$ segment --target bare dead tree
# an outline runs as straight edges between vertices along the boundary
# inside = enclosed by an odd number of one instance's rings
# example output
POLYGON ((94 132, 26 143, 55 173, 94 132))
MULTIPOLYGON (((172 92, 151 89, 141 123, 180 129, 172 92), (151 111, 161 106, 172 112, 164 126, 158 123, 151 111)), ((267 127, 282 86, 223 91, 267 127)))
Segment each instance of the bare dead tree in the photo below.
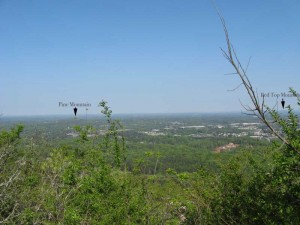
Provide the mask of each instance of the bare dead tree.
MULTIPOLYGON (((248 95, 252 103, 252 106, 241 104, 244 109, 247 110, 245 114, 255 116, 263 123, 266 125, 270 132, 274 135, 280 140, 282 141, 283 145, 287 146, 300 155, 300 150, 291 143, 280 131, 276 130, 269 119, 267 115, 272 115, 272 109, 265 105, 265 101, 264 97, 260 98, 258 94, 254 89, 248 77, 247 72, 251 58, 249 60, 246 68, 244 68, 238 57, 234 47, 231 42, 228 30, 226 25, 225 20, 222 15, 218 10, 216 6, 213 1, 214 5, 219 17, 222 24, 225 35, 227 48, 225 49, 221 48, 222 53, 225 58, 231 65, 234 69, 233 75, 237 75, 240 78, 241 82, 235 90, 241 86, 243 86, 247 92, 248 95)), ((278 123, 280 121, 274 121, 278 123)))

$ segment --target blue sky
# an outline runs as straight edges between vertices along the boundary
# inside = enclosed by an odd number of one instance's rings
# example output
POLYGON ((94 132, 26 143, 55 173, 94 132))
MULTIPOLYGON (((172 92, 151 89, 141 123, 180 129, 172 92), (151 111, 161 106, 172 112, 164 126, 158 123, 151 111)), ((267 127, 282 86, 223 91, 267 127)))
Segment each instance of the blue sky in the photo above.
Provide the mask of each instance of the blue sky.
MULTIPOLYGON (((246 104, 250 102, 242 89, 232 92, 226 91, 237 86, 240 82, 236 77, 223 75, 233 71, 222 55, 219 47, 226 47, 222 27, 210 0, 188 0, 184 1, 174 0, 88 0, 84 1, 56 0, 46 1, 0 0, 0 112, 4 115, 26 115, 67 114, 72 112, 72 107, 58 107, 59 102, 86 102, 93 104, 88 113, 99 113, 97 105, 102 99, 107 100, 115 113, 229 112, 242 110, 239 100, 246 104)), ((250 55, 252 59, 248 75, 259 92, 287 93, 290 86, 299 91, 300 77, 299 71, 300 59, 300 0, 255 0, 249 1, 227 0, 215 0, 226 20, 233 43, 242 62, 246 64, 250 55)), ((272 105, 278 99, 269 97, 267 101, 272 105)), ((294 104, 294 99, 290 98, 285 101, 294 104)), ((79 108, 78 114, 83 113, 84 109, 79 108)))

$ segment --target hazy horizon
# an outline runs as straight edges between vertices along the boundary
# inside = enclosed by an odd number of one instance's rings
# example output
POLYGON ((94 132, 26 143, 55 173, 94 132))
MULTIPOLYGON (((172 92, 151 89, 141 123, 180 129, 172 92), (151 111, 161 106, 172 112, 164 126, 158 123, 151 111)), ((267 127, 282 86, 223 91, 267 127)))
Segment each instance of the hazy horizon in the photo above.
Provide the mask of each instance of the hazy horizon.
MULTIPOLYGON (((171 113, 113 113, 111 117, 129 118, 140 117, 157 117, 155 116, 162 117, 160 116, 167 117, 181 117, 186 116, 190 117, 197 116, 214 116, 212 115, 219 116, 231 116, 253 117, 257 117, 254 115, 250 115, 245 112, 241 111, 233 111, 231 112, 189 112, 175 113, 177 112, 171 113)), ((75 116, 73 112, 69 114, 55 114, 33 115, 0 115, 0 123, 1 121, 2 120, 20 118, 47 118, 47 119, 51 118, 55 119, 57 118, 72 119, 78 119, 82 120, 100 118, 105 118, 103 114, 77 114, 77 116, 75 116)), ((287 112, 283 110, 279 110, 279 113, 285 115, 287 112)), ((296 110, 294 112, 299 115, 300 111, 300 110, 296 110)))
MULTIPOLYGON (((167 112, 163 113, 159 112, 152 112, 146 113, 148 112, 132 113, 113 113, 113 116, 140 116, 147 115, 145 116, 158 115, 195 115, 224 114, 244 114, 240 111, 229 111, 227 112, 172 112, 167 112)), ((73 110, 71 113, 71 110, 69 114, 41 114, 33 115, 35 114, 21 115, 6 115, 2 114, 0 118, 0 120, 4 118, 17 117, 67 117, 74 118, 75 116, 73 110)), ((94 117, 103 116, 100 112, 97 114, 87 114, 87 116, 90 117, 94 117)), ((84 113, 80 114, 77 114, 76 117, 79 118, 85 118, 86 114, 84 113)))

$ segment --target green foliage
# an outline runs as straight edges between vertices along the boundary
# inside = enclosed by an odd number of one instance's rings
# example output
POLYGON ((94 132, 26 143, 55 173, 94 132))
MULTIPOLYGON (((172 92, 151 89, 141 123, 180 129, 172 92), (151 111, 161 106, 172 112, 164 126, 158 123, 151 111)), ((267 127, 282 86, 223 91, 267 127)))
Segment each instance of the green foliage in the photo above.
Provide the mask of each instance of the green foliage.
POLYGON ((104 130, 99 131, 93 126, 74 126, 75 131, 80 135, 73 141, 69 141, 55 147, 51 147, 43 142, 32 139, 21 139, 22 126, 15 127, 8 131, 3 130, 0 134, 0 174, 0 222, 8 224, 205 224, 300 224, 300 178, 299 173, 300 164, 299 153, 294 149, 299 149, 299 125, 297 116, 292 109, 288 106, 288 117, 283 117, 274 111, 270 111, 274 121, 278 122, 281 133, 291 145, 282 145, 278 141, 269 146, 245 139, 239 141, 255 147, 241 148, 231 152, 213 153, 208 150, 233 140, 232 138, 222 139, 204 138, 200 140, 191 138, 175 138, 171 136, 157 137, 145 137, 145 143, 126 143, 123 127, 118 120, 112 119, 112 112, 105 102, 100 102, 105 119, 104 130), (127 158, 129 152, 131 164, 127 158), (185 165, 188 161, 192 165, 185 165))
POLYGON ((83 128, 81 126, 77 125, 78 126, 74 126, 74 130, 78 133, 79 133, 79 137, 78 141, 83 143, 87 141, 88 141, 88 133, 91 128, 90 126, 87 126, 83 128))
POLYGON ((16 140, 20 138, 20 135, 24 128, 24 126, 23 125, 19 125, 13 128, 9 131, 3 130, 0 132, 0 147, 9 146, 9 145, 14 143, 16 140))
MULTIPOLYGON (((280 126, 282 134, 289 144, 280 146, 276 141, 273 148, 262 151, 246 151, 238 154, 222 166, 220 173, 214 175, 213 181, 210 180, 206 185, 200 180, 195 180, 193 184, 195 188, 197 198, 195 204, 203 210, 194 212, 192 216, 207 224, 300 224, 300 156, 298 152, 300 137, 298 129, 299 125, 297 116, 293 111, 289 105, 287 118, 283 118, 274 110, 269 111, 274 120, 280 126)), ((198 178, 203 180, 203 177, 198 178)))
POLYGON ((3 130, 0 133, 0 223, 4 223, 8 222, 10 218, 12 218, 17 214, 19 209, 18 198, 20 195, 20 190, 18 190, 19 180, 21 173, 21 168, 24 163, 24 161, 20 159, 18 154, 17 147, 18 142, 20 135, 23 130, 23 125, 18 125, 9 131, 3 130))
POLYGON ((112 151, 114 164, 119 169, 122 165, 125 169, 126 167, 126 159, 125 155, 126 147, 125 138, 123 132, 123 127, 119 120, 116 120, 112 119, 111 114, 112 116, 112 111, 105 101, 103 101, 98 104, 104 109, 101 111, 107 120, 108 128, 105 134, 102 147, 106 153, 107 151, 109 156, 112 151), (121 135, 118 134, 121 133, 121 135))

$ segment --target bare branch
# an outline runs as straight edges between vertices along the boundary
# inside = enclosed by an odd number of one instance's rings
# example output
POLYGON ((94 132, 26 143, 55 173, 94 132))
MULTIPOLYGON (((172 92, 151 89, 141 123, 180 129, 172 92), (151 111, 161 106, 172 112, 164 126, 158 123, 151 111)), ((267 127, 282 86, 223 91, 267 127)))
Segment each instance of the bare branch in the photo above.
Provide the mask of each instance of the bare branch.
POLYGON ((239 84, 236 88, 228 90, 226 91, 234 91, 238 89, 242 84, 243 86, 243 83, 239 84))
POLYGON ((0 224, 2 224, 8 221, 10 218, 15 216, 14 213, 15 215, 15 211, 18 204, 15 204, 12 211, 11 212, 4 220, 0 221, 0 224))
POLYGON ((253 105, 253 107, 243 105, 241 102, 241 104, 246 111, 251 113, 246 114, 254 115, 264 123, 272 133, 286 145, 288 146, 300 155, 300 151, 296 148, 281 134, 271 125, 267 118, 267 114, 271 110, 265 106, 264 96, 262 99, 262 103, 260 105, 260 99, 257 91, 254 90, 250 81, 247 75, 247 71, 250 63, 251 57, 249 59, 246 69, 244 69, 230 40, 229 33, 225 21, 223 17, 213 2, 215 8, 218 14, 224 30, 227 47, 227 51, 221 48, 222 53, 225 58, 233 67, 236 72, 232 74, 237 74, 242 82, 237 88, 233 89, 234 90, 238 89, 242 84, 246 90, 249 97, 253 105))
POLYGON ((246 67, 245 73, 247 73, 251 60, 252 56, 251 58, 250 56, 246 67))
POLYGON ((223 74, 225 75, 237 75, 237 73, 235 72, 231 73, 223 74))

